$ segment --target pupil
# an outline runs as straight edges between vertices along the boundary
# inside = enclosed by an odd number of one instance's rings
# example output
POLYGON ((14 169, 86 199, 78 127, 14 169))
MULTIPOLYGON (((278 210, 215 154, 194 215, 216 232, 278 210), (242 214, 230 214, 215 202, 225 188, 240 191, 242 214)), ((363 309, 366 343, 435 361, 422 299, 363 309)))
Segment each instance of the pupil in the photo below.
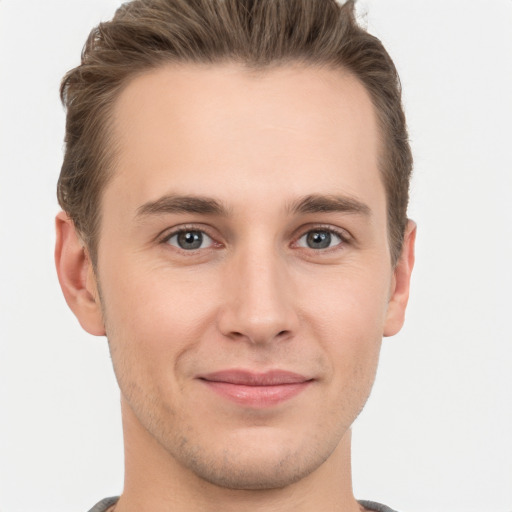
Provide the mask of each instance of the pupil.
POLYGON ((200 248, 202 244, 203 238, 202 233, 198 231, 190 231, 188 232, 183 232, 178 235, 178 244, 181 248, 190 250, 200 248))
POLYGON ((324 231, 318 232, 312 232, 308 234, 307 239, 308 246, 315 249, 319 249, 328 248, 331 242, 331 233, 324 231))

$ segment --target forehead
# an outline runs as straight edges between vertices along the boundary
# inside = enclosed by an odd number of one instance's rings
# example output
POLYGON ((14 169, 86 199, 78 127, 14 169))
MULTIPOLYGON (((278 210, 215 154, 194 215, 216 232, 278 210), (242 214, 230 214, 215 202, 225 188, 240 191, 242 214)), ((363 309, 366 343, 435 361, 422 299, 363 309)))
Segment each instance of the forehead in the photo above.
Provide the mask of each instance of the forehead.
POLYGON ((245 205, 247 190, 251 196, 281 194, 284 201, 293 201, 295 195, 338 193, 354 196, 371 196, 374 192, 383 193, 378 170, 379 137, 374 109, 365 88, 355 78, 339 69, 288 65, 261 71, 252 71, 239 65, 230 63, 213 65, 169 65, 138 76, 129 83, 118 98, 114 110, 113 129, 118 151, 113 182, 107 189, 114 188, 117 196, 124 193, 133 205, 156 199, 164 193, 225 196, 236 206, 237 198, 245 205))

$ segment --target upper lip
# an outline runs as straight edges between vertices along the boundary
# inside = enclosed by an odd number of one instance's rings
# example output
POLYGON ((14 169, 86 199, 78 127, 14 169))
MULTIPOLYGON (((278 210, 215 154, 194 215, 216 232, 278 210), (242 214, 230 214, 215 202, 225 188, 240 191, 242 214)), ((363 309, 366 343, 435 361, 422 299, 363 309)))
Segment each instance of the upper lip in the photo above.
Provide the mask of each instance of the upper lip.
POLYGON ((228 369, 198 376, 200 379, 212 382, 220 382, 238 385, 255 386, 274 386, 288 384, 297 384, 313 380, 298 373, 282 370, 271 370, 264 372, 257 372, 240 369, 228 369))

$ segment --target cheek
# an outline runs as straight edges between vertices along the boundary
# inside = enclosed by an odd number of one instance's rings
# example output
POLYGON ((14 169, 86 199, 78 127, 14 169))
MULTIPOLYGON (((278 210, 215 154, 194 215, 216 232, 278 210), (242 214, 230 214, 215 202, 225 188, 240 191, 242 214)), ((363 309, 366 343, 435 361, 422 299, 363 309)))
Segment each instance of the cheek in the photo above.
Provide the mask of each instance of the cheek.
POLYGON ((327 355, 332 379, 338 380, 337 386, 361 386, 369 391, 374 378, 380 350, 387 307, 388 280, 384 272, 370 272, 367 267, 360 270, 354 268, 324 282, 322 293, 309 294, 308 299, 302 305, 307 324, 312 330, 311 335, 315 337, 322 346, 322 351, 327 355))
POLYGON ((381 338, 387 309, 391 274, 390 269, 380 268, 374 269, 370 266, 354 266, 336 272, 324 275, 313 275, 305 284, 304 288, 300 294, 304 299, 301 306, 308 318, 309 323, 314 324, 318 327, 328 329, 331 333, 322 338, 330 339, 334 344, 338 338, 357 346, 364 344, 365 339, 381 338))
POLYGON ((125 365, 129 365, 132 371, 136 368, 150 376, 158 374, 160 368, 165 368, 167 372, 177 363, 183 353, 192 349, 200 338, 199 333, 212 323, 214 299, 212 287, 198 286, 197 279, 182 277, 178 278, 165 271, 145 270, 142 264, 136 273, 120 273, 120 264, 117 269, 112 269, 104 283, 103 296, 107 334, 111 346, 114 364, 122 358, 125 365))
POLYGON ((337 309, 332 311, 333 335, 324 337, 323 349, 330 357, 330 385, 326 388, 329 395, 329 401, 333 404, 331 418, 333 429, 338 424, 344 424, 347 428, 352 423, 362 410, 370 394, 376 375, 382 339, 382 323, 378 319, 376 313, 383 308, 371 300, 359 301, 366 297, 356 297, 352 295, 341 302, 337 309), (339 421, 340 416, 345 422, 339 421))

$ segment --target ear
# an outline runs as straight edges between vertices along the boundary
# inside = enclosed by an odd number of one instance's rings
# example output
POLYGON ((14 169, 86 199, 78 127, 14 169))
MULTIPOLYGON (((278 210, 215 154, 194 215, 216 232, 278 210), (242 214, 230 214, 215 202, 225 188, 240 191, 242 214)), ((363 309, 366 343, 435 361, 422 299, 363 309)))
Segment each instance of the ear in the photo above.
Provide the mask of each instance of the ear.
POLYGON ((73 222, 65 212, 60 212, 56 217, 56 237, 55 260, 58 277, 66 302, 77 318, 84 330, 91 334, 99 336, 105 335, 105 331, 95 274, 87 251, 76 232, 73 222))
POLYGON ((415 259, 414 248, 415 250, 416 225, 412 220, 408 220, 404 237, 401 255, 394 270, 390 295, 384 328, 384 336, 392 336, 398 333, 402 327, 405 319, 405 312, 409 297, 410 281, 415 259))

